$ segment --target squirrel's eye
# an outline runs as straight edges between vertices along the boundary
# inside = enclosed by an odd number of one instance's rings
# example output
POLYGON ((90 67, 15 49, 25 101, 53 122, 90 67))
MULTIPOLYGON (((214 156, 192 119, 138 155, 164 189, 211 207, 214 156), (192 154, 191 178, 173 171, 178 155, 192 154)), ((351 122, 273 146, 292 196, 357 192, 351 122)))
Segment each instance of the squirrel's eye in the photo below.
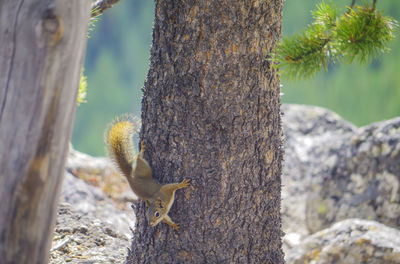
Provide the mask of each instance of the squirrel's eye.
POLYGON ((156 211, 155 213, 155 217, 157 217, 158 219, 159 215, 159 212, 156 211))

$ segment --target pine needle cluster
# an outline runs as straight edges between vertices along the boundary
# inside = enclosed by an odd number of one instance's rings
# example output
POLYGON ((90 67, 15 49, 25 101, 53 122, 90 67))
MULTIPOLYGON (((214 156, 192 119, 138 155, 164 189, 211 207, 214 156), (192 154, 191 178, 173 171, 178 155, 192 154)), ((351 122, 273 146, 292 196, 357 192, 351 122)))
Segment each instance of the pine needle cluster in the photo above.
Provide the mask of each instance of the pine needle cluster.
POLYGON ((314 75, 323 69, 327 70, 329 65, 339 62, 350 63, 354 61, 361 63, 365 63, 376 56, 380 53, 389 51, 388 45, 394 37, 394 32, 398 25, 396 20, 388 16, 384 16, 376 9, 375 4, 365 4, 361 6, 351 7, 347 7, 347 12, 338 17, 338 11, 336 6, 332 4, 327 4, 324 1, 317 5, 316 10, 312 11, 313 23, 308 26, 302 33, 283 38, 280 43, 276 46, 272 54, 272 60, 276 62, 276 66, 280 71, 281 75, 290 79, 308 78, 314 75))

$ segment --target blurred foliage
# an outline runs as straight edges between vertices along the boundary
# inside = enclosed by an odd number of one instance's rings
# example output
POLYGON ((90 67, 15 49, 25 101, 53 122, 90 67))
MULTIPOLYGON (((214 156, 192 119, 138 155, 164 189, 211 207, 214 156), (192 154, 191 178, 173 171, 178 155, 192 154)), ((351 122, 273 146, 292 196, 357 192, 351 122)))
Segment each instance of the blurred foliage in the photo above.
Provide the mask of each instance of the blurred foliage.
POLYGON ((78 107, 81 103, 85 103, 86 102, 87 86, 87 78, 84 74, 84 69, 81 70, 80 81, 79 88, 78 90, 77 103, 78 107))
MULTIPOLYGON (((72 141, 74 148, 92 155, 104 155, 105 149, 103 135, 108 123, 112 121, 115 116, 128 112, 140 116, 142 88, 145 80, 149 64, 152 28, 154 13, 154 2, 146 0, 122 0, 111 9, 106 11, 95 25, 95 29, 91 32, 86 53, 85 72, 88 84, 87 95, 87 102, 78 107, 72 141)), ((283 102, 317 105, 331 109, 356 125, 365 125, 375 121, 391 118, 400 115, 400 76, 398 72, 400 53, 399 37, 396 37, 390 47, 392 51, 388 54, 384 54, 365 66, 348 65, 344 66, 329 66, 329 73, 320 74, 312 79, 293 82, 282 81, 283 102)), ((320 0, 299 1, 295 0, 286 0, 284 5, 283 18, 283 35, 290 35, 300 32, 306 25, 310 24, 312 19, 310 12, 320 0)), ((400 1, 386 1, 380 0, 376 7, 385 14, 400 20, 400 1)), ((335 0, 336 6, 344 8, 337 11, 341 13, 345 12, 345 6, 350 4, 350 0, 335 0)))

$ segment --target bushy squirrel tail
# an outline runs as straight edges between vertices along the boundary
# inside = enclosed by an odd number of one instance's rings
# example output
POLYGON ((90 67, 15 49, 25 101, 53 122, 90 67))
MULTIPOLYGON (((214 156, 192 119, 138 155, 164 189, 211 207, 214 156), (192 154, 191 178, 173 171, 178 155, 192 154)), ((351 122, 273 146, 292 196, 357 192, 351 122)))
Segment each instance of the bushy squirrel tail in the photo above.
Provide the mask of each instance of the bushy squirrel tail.
POLYGON ((118 117, 111 123, 106 131, 105 136, 105 140, 107 147, 107 151, 109 156, 116 164, 118 168, 125 176, 129 178, 132 174, 133 167, 133 163, 135 156, 133 144, 133 136, 137 131, 139 127, 139 123, 134 116, 130 115, 125 115, 118 117))

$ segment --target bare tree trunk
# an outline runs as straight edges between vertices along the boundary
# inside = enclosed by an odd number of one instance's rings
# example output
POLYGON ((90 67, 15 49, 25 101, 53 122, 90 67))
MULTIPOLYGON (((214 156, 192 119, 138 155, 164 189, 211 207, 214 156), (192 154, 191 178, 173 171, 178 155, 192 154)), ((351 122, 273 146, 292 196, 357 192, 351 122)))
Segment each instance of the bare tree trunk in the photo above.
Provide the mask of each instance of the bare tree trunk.
POLYGON ((142 105, 142 138, 146 143, 145 157, 151 164, 155 176, 161 183, 178 182, 185 178, 192 179, 194 190, 186 189, 177 191, 175 202, 169 214, 174 221, 180 223, 182 229, 177 232, 163 223, 151 228, 144 219, 145 206, 141 203, 137 208, 138 224, 127 263, 284 263, 281 245, 280 199, 282 150, 280 108, 280 93, 279 80, 266 56, 280 36, 282 0, 261 1, 257 0, 240 1, 218 0, 178 1, 167 1, 157 0, 156 5, 150 68, 144 90, 142 105))
POLYGON ((59 189, 64 174, 64 165, 70 137, 76 105, 76 98, 86 41, 86 35, 91 3, 89 0, 1 0, 0 5, 0 200, 0 249, 1 263, 48 263, 48 255, 54 223, 59 189))

